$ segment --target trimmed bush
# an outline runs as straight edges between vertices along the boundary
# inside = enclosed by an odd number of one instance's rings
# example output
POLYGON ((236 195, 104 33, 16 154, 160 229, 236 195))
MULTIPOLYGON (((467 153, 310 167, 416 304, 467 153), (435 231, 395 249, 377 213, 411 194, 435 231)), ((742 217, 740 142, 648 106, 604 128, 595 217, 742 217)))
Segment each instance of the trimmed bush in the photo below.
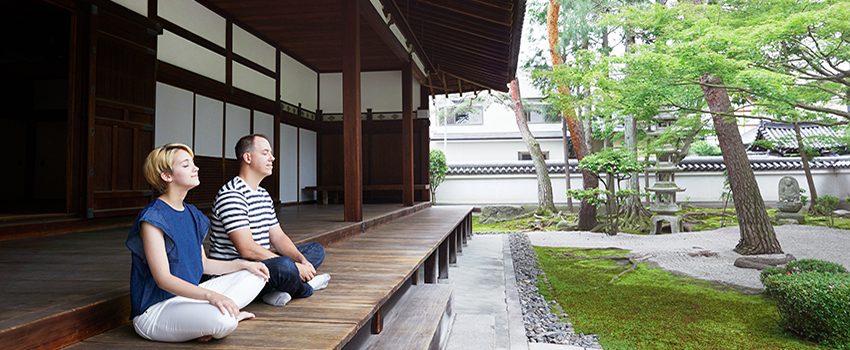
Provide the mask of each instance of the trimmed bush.
POLYGON ((802 259, 789 262, 783 267, 770 267, 761 271, 760 276, 760 280, 764 285, 766 277, 778 274, 789 274, 811 272, 840 273, 849 273, 843 265, 836 263, 827 261, 812 259, 802 259))
POLYGON ((763 280, 768 296, 777 301, 782 326, 787 330, 797 334, 802 338, 840 349, 850 349, 850 274, 837 272, 795 272, 785 273, 768 274, 763 280))

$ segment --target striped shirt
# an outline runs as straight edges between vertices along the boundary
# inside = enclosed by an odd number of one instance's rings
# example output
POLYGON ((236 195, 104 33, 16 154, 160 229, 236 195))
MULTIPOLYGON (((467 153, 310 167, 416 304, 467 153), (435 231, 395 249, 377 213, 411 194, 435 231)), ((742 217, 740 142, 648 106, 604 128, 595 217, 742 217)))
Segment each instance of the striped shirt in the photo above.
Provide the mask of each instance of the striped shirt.
POLYGON ((254 192, 241 178, 237 176, 223 186, 218 192, 212 207, 210 257, 221 260, 233 260, 241 258, 228 234, 242 228, 250 228, 254 241, 266 249, 270 249, 269 229, 278 224, 272 199, 266 190, 260 187, 254 192))

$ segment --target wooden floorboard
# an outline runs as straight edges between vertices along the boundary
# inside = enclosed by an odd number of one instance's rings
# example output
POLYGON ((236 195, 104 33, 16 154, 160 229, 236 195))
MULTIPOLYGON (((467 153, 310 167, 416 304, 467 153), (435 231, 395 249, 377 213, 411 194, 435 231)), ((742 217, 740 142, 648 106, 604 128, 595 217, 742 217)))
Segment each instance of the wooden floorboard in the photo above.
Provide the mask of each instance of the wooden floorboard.
MULTIPOLYGON (((168 349, 189 348, 218 349, 339 349, 363 327, 368 327, 372 317, 379 309, 405 282, 451 233, 471 211, 472 207, 434 207, 393 221, 328 247, 325 261, 319 269, 319 273, 329 273, 332 277, 328 289, 317 292, 309 298, 293 300, 284 307, 274 307, 254 302, 245 309, 256 314, 257 318, 243 322, 235 332, 226 338, 205 343, 191 342, 176 344, 155 343, 157 347, 168 349)), ((150 348, 153 343, 140 339, 128 324, 68 347, 74 350, 123 348, 128 349, 150 348)))

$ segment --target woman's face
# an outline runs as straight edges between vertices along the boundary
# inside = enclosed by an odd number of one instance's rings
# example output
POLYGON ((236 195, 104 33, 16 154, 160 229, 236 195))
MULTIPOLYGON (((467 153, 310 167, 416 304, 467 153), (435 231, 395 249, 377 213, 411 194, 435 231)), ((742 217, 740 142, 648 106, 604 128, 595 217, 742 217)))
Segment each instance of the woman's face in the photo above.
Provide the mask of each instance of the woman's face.
POLYGON ((174 155, 173 159, 171 176, 172 180, 169 187, 172 187, 176 186, 181 188, 190 189, 199 185, 200 183, 198 175, 199 169, 195 164, 189 153, 184 150, 178 150, 174 155))

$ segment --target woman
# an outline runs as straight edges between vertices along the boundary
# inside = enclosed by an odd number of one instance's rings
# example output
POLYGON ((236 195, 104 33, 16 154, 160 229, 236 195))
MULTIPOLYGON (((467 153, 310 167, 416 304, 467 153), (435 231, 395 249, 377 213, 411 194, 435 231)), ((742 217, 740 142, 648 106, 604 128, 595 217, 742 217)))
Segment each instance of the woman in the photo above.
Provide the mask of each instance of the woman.
POLYGON ((131 287, 131 316, 136 332, 145 339, 168 342, 178 342, 196 339, 203 341, 222 338, 234 331, 241 320, 254 317, 254 314, 239 311, 252 301, 262 289, 270 274, 264 263, 244 261, 222 261, 206 258, 202 245, 209 227, 209 219, 194 206, 183 202, 188 191, 199 185, 198 170, 193 161, 193 151, 184 144, 171 143, 155 149, 145 159, 144 176, 162 195, 144 208, 138 216, 126 242, 132 254, 131 287), (202 274, 220 275, 200 284, 202 274))

